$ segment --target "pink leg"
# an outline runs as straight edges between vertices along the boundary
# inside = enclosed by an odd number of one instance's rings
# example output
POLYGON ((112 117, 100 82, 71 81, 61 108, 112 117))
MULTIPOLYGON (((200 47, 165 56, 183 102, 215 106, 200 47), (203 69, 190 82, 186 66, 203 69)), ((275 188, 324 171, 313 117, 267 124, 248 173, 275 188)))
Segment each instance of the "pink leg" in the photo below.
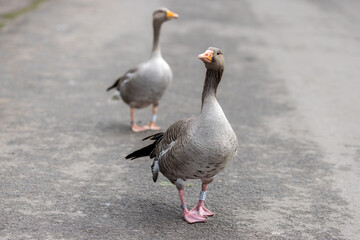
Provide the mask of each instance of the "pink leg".
POLYGON ((213 216, 214 214, 214 213, 208 210, 204 207, 204 202, 206 195, 207 185, 209 184, 204 184, 203 182, 202 186, 202 190, 200 196, 200 198, 198 202, 194 208, 190 210, 191 213, 196 214, 199 216, 213 216))
POLYGON ((161 127, 160 127, 155 124, 157 111, 157 106, 154 105, 152 111, 153 114, 151 122, 147 125, 144 126, 145 129, 150 130, 161 130, 161 127))
POLYGON ((204 222, 206 222, 206 218, 205 217, 194 214, 188 211, 187 207, 186 209, 185 199, 184 194, 185 196, 185 191, 186 190, 182 189, 180 191, 179 189, 179 194, 181 201, 181 207, 182 207, 185 220, 189 223, 204 222))
POLYGON ((139 126, 135 124, 134 113, 134 108, 130 108, 131 125, 131 130, 134 132, 142 132, 147 130, 146 128, 139 126))

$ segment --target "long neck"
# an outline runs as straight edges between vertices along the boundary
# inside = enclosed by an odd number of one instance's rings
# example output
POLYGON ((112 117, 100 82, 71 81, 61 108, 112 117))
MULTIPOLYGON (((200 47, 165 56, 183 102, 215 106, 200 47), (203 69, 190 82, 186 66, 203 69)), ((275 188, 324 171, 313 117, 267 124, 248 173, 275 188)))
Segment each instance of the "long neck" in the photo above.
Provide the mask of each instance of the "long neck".
POLYGON ((160 36, 161 22, 155 21, 153 21, 153 28, 154 32, 153 45, 152 52, 161 53, 160 49, 159 38, 160 36))
POLYGON ((221 80, 223 72, 223 70, 209 70, 209 68, 206 72, 206 75, 203 88, 202 97, 202 107, 203 109, 204 102, 206 99, 211 98, 216 98, 216 91, 219 84, 221 80))

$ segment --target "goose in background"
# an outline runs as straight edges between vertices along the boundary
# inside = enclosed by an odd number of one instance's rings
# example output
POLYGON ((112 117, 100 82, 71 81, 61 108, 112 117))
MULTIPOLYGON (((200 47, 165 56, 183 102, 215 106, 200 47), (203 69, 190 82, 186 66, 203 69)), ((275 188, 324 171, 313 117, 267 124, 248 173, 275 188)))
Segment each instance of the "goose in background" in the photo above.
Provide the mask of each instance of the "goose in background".
POLYGON ((161 128, 155 124, 158 105, 161 97, 172 80, 172 72, 170 67, 166 61, 162 58, 159 41, 161 25, 168 20, 178 18, 179 15, 165 8, 161 8, 153 12, 153 32, 154 30, 153 47, 149 59, 136 67, 129 70, 115 81, 107 90, 108 91, 116 87, 116 91, 113 95, 113 99, 117 99, 122 98, 124 102, 130 106, 131 128, 133 132, 140 132, 148 130, 160 130, 161 128), (136 125, 134 115, 134 108, 139 109, 147 107, 152 104, 153 105, 152 112, 152 118, 149 124, 143 127, 136 125))
POLYGON ((148 139, 153 140, 153 143, 126 156, 126 159, 133 159, 145 156, 149 156, 154 159, 151 168, 153 175, 153 181, 156 182, 159 171, 175 185, 179 193, 184 217, 188 223, 205 222, 207 216, 212 216, 215 214, 204 207, 204 202, 207 188, 217 174, 224 169, 227 163, 236 155, 238 147, 238 140, 223 111, 216 98, 216 91, 222 77, 225 63, 224 56, 221 50, 217 48, 211 47, 197 57, 205 63, 206 72, 202 95, 202 103, 200 115, 194 118, 180 120, 171 125, 165 132, 158 133, 145 138, 144 140, 148 139), (188 179, 201 179, 202 185, 199 200, 194 208, 189 211, 186 206, 185 201, 185 181, 188 179))

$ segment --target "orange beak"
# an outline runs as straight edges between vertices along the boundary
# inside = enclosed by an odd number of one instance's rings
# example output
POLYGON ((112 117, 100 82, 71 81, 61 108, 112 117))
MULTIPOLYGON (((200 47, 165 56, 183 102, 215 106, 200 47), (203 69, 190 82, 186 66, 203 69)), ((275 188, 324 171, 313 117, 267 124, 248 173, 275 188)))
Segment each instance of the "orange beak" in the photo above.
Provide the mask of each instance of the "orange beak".
POLYGON ((213 55, 213 51, 209 50, 207 50, 203 53, 198 55, 198 58, 202 60, 204 62, 210 63, 212 61, 213 55))
POLYGON ((179 15, 169 10, 167 12, 166 10, 166 15, 167 19, 173 19, 173 18, 177 19, 179 16, 179 15))

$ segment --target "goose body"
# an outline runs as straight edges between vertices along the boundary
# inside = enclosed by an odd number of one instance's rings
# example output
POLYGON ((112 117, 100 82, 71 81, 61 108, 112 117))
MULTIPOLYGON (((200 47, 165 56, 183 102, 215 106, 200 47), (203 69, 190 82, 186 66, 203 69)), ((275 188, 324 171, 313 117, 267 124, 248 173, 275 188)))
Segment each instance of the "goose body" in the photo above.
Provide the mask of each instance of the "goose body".
POLYGON ((208 184, 212 182, 215 176, 224 169, 227 163, 237 154, 238 144, 237 138, 221 107, 216 98, 216 90, 221 79, 224 68, 224 58, 220 49, 214 48, 210 48, 198 57, 203 60, 207 69, 202 97, 202 106, 200 115, 194 118, 180 120, 171 125, 165 132, 152 135, 143 140, 149 139, 154 141, 152 144, 134 152, 125 157, 132 159, 145 156, 149 156, 155 160, 151 166, 154 183, 157 180, 159 171, 177 187, 181 201, 185 220, 190 223, 201 222, 206 221, 206 216, 212 216, 215 214, 205 208, 204 203, 208 184), (186 206, 184 197, 185 193, 185 181, 188 179, 199 179, 203 182, 199 200, 196 206, 189 211, 186 206))
POLYGON ((161 25, 166 21, 174 18, 178 18, 178 15, 165 8, 157 9, 153 14, 153 28, 154 32, 153 47, 149 59, 135 68, 129 70, 115 81, 107 90, 108 91, 116 87, 116 91, 113 97, 120 95, 124 102, 128 104, 130 108, 131 126, 132 131, 137 132, 148 130, 160 130, 160 127, 155 125, 158 104, 166 89, 172 81, 172 72, 170 67, 166 61, 162 58, 159 41, 161 25), (144 108, 152 104, 153 106, 153 116, 151 122, 147 125, 143 127, 136 125, 134 115, 134 109, 144 108))
POLYGON ((221 107, 215 99, 206 103, 201 114, 196 118, 188 119, 179 121, 170 127, 164 134, 163 140, 156 150, 156 154, 159 164, 160 172, 172 182, 175 183, 178 178, 185 180, 190 179, 198 179, 209 180, 223 170, 228 162, 236 155, 237 147, 237 138, 221 107), (175 138, 174 132, 180 132, 175 138), (163 153, 160 157, 161 151, 163 153))
POLYGON ((159 55, 151 56, 149 60, 145 63, 141 64, 137 67, 136 71, 132 72, 126 74, 126 78, 120 83, 119 88, 122 99, 132 108, 144 108, 152 104, 158 105, 159 101, 163 95, 166 89, 172 81, 172 72, 170 67, 160 54, 159 55))

